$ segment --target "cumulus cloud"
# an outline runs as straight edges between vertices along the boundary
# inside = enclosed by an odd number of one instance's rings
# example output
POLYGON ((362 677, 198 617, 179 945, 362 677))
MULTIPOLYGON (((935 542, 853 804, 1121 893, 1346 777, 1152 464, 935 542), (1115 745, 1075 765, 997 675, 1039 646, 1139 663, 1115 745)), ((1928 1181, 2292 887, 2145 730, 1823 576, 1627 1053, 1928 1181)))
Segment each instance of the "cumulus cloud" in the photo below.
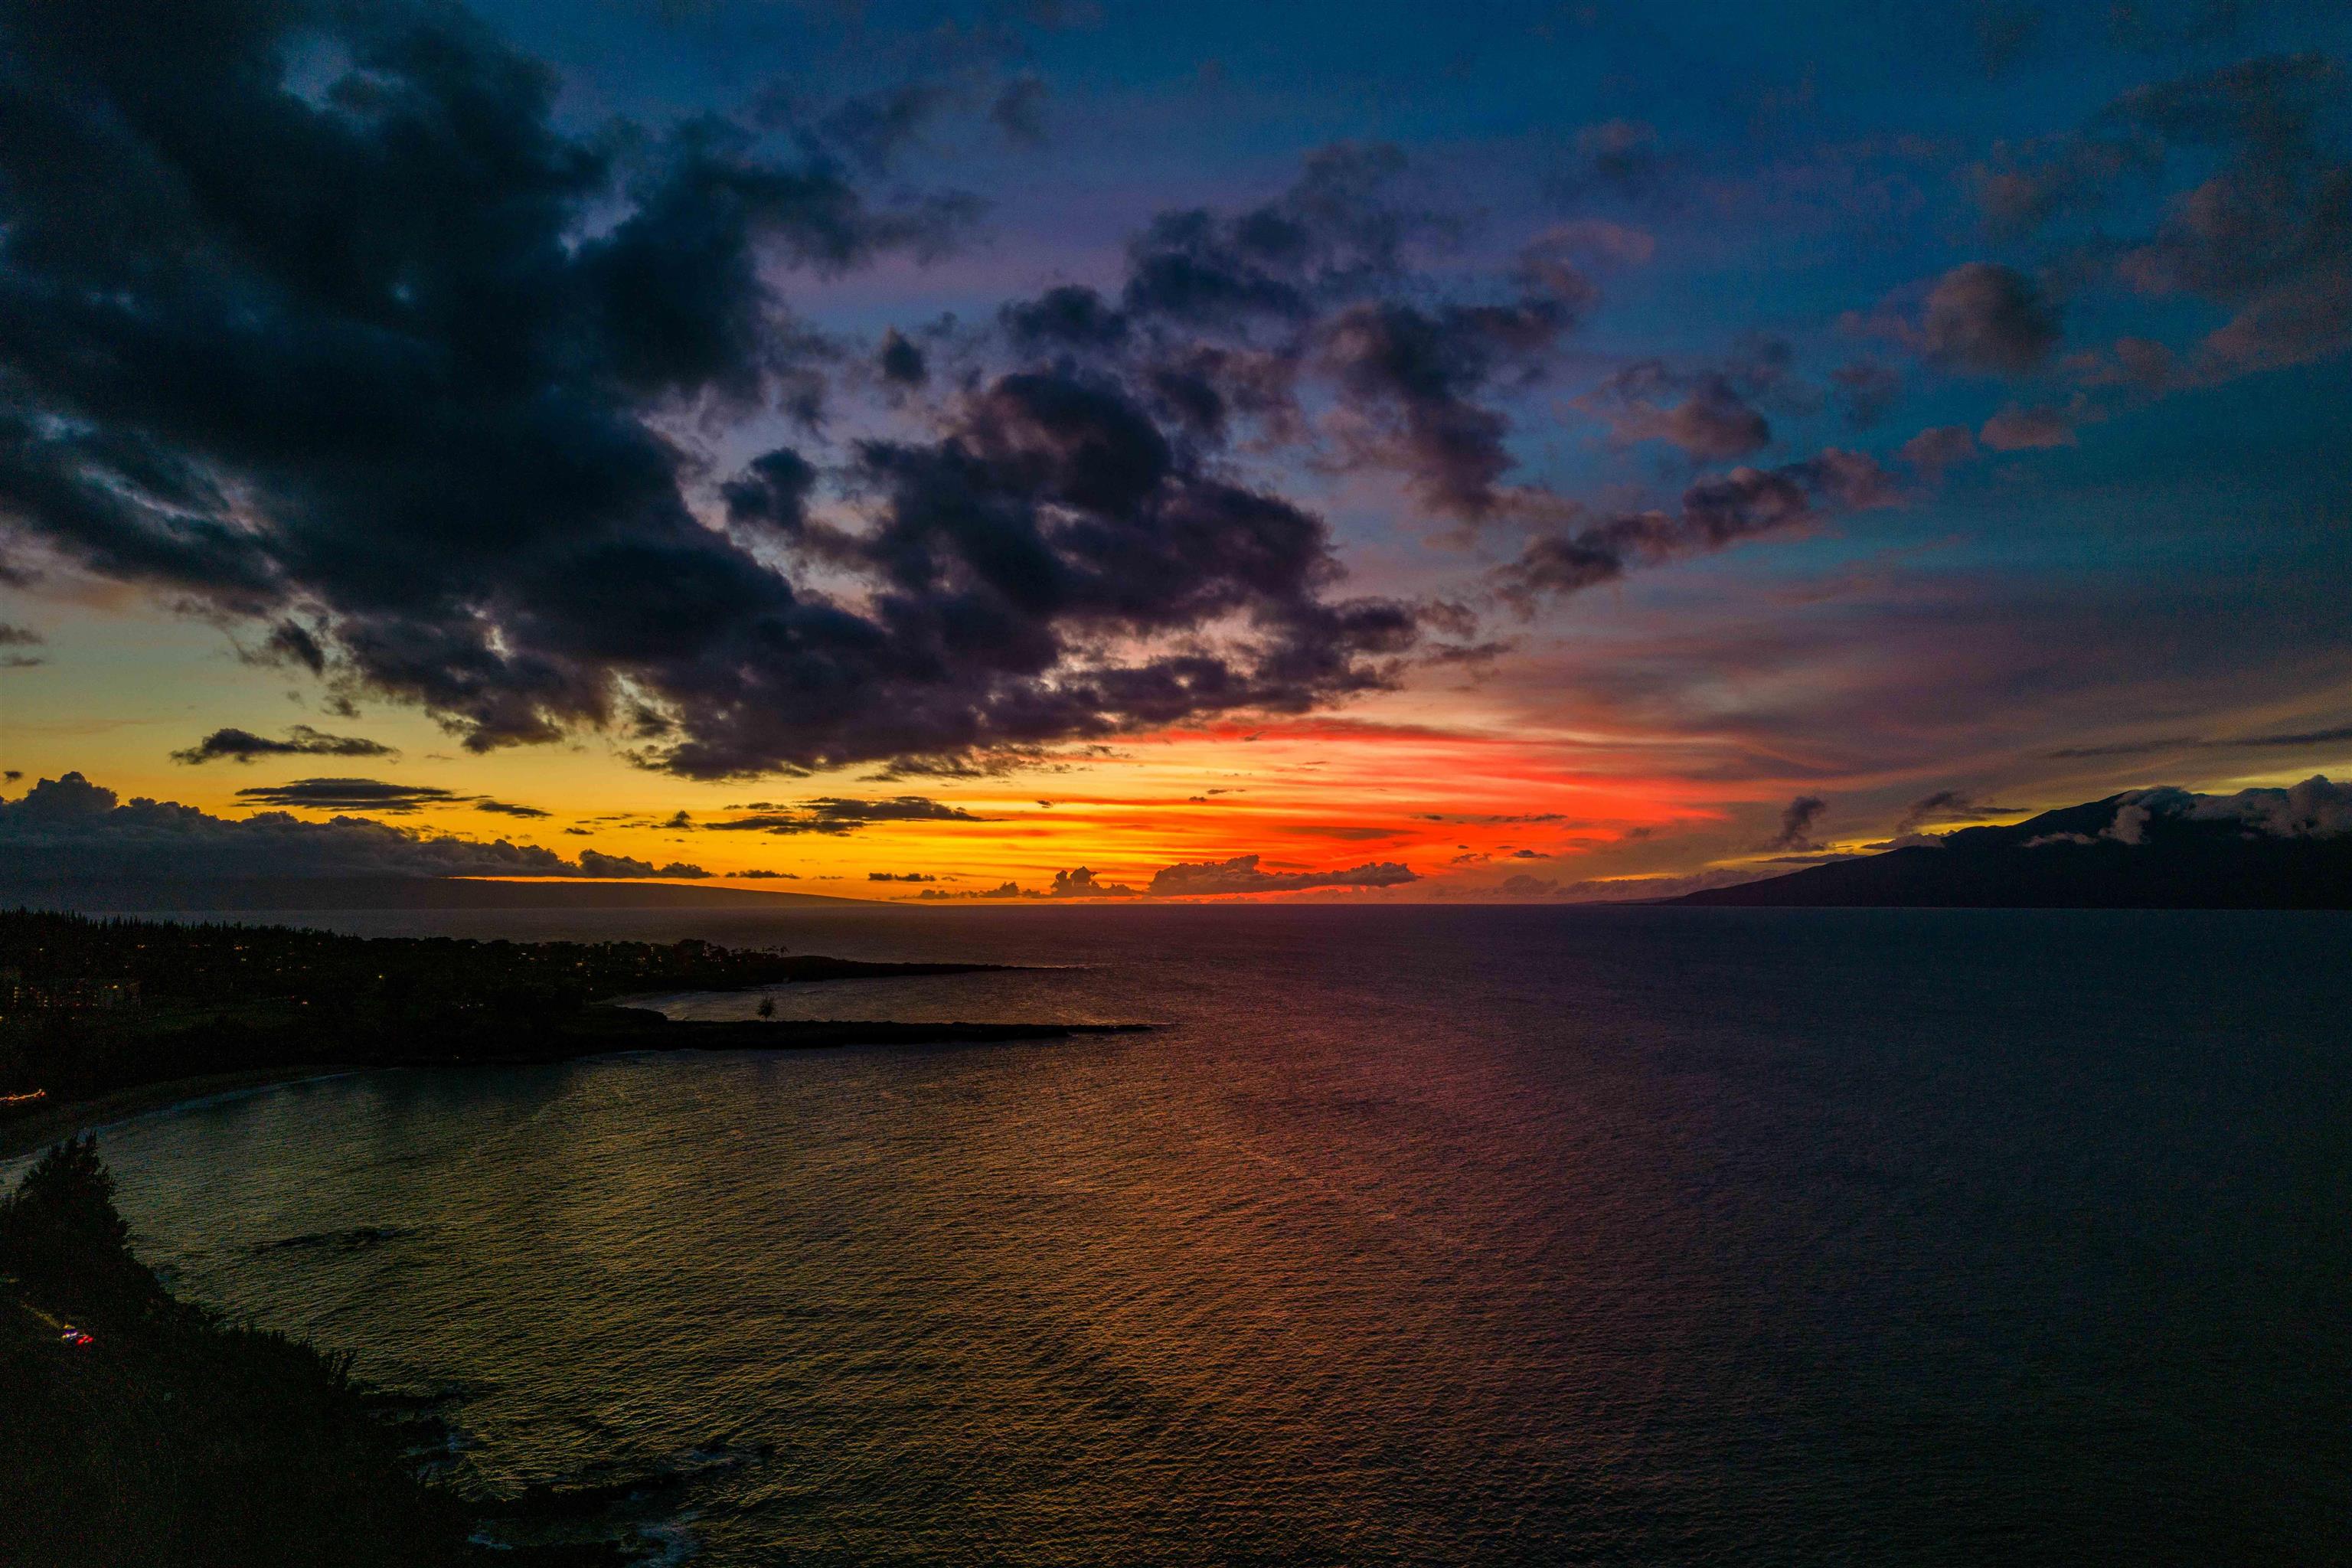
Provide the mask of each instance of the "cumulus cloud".
POLYGON ((1832 370, 1829 377, 1843 401, 1849 422, 1857 428, 1870 428, 1879 424, 1900 397, 1903 379, 1895 370, 1870 361, 1859 361, 1832 370))
POLYGON ((322 777, 296 780, 286 784, 242 788, 236 793, 240 800, 250 804, 314 810, 370 810, 395 814, 410 814, 424 806, 466 803, 470 798, 436 786, 409 785, 362 778, 322 777))
POLYGON ((2235 820, 2273 837, 2332 837, 2352 831, 2352 784, 2336 784, 2320 774, 2284 789, 2249 789, 2230 796, 2204 797, 2194 810, 2193 816, 2235 820))
POLYGON ((0 803, 0 862, 17 877, 66 879, 143 878, 181 879, 309 876, 700 878, 702 868, 679 863, 663 867, 584 848, 576 861, 539 847, 434 834, 347 816, 318 823, 274 810, 241 819, 220 817, 184 805, 144 798, 128 800, 74 772, 39 782, 23 797, 0 803))
POLYGON ((1013 900, 1039 898, 1043 895, 1022 889, 1016 882, 1009 880, 990 889, 971 890, 949 890, 927 887, 916 896, 922 901, 945 901, 963 900, 1013 900))
POLYGON ((2227 795, 2185 795, 2185 792, 2158 790, 2141 793, 2133 803, 2167 815, 2185 814, 2193 820, 2236 822, 2253 831, 2279 837, 2332 837, 2352 831, 2352 784, 2337 784, 2320 774, 2284 788, 2251 788, 2227 795))
POLYGON ((928 889, 919 896, 927 900, 977 898, 1038 900, 1210 897, 1326 889, 1365 889, 1395 886, 1418 880, 1418 875, 1401 863, 1379 863, 1325 872, 1272 872, 1260 869, 1260 856, 1249 854, 1217 862, 1181 863, 1160 868, 1145 888, 1108 881, 1085 866, 1057 872, 1046 888, 1030 890, 1009 881, 992 889, 964 893, 928 889))
POLYGON ((2143 294, 2200 296, 2232 312, 2176 367, 2172 351, 2159 344, 2138 343, 2111 376, 2153 387, 2173 382, 2210 382, 2329 355, 2352 345, 2352 246, 2347 246, 2345 195, 2352 167, 2324 134, 2346 87, 2341 67, 2317 52, 2262 55, 2221 68, 2147 84, 2118 96, 2079 131, 2000 149, 1974 176, 1978 198, 1995 228, 2019 234, 2103 206, 2127 176, 2157 177, 2182 169, 2194 183, 2170 192, 2162 221, 2149 234, 2104 246, 2115 279, 2143 294))
POLYGON ((1626 513, 1570 531, 1538 534, 1528 542, 1518 559, 1496 571, 1496 592, 1526 614, 1542 598, 1563 596, 1622 577, 1633 563, 1655 563, 1726 548, 1744 539, 1809 523, 1829 513, 1892 504, 1897 489, 1874 459, 1834 447, 1806 460, 1767 470, 1746 467, 1695 482, 1684 491, 1677 510, 1626 513))
POLYGON ((29 628, 0 622, 0 668, 34 668, 46 661, 39 656, 15 650, 42 646, 44 640, 39 634, 29 628))
POLYGON ((1319 467, 1393 470, 1431 512, 1468 523, 1564 506, 1540 488, 1507 482, 1516 462, 1505 398, 1545 377, 1599 292, 1587 269, 1633 264, 1648 257, 1654 242, 1639 229, 1596 220, 1553 226, 1525 245, 1507 276, 1454 298, 1409 268, 1412 245, 1447 234, 1447 220, 1399 196, 1403 161, 1392 148, 1341 144, 1313 155, 1297 184, 1271 201, 1234 214, 1196 208, 1160 214, 1129 247, 1127 278, 1113 298, 1084 285, 1062 285, 1000 309, 998 328, 1012 349, 1055 365, 1082 362, 1095 376, 1118 376, 1180 442, 1223 446, 1244 427, 1257 445, 1304 447, 1319 467), (1300 390, 1311 382, 1326 400, 1320 419, 1307 418, 1300 390))
POLYGON ((1082 866, 1072 869, 1055 872, 1050 886, 1039 896, 1052 898, 1136 897, 1136 890, 1128 885, 1102 881, 1089 868, 1082 866))
POLYGON ((2065 411, 2055 407, 2011 405, 1989 418, 1978 433, 1985 447, 1997 451, 2035 450, 2074 446, 2078 442, 2074 421, 2065 411))
POLYGON ((1947 469, 1970 460, 1979 455, 1976 438, 1966 426, 1946 426, 1927 428, 1906 441, 1896 452, 1900 459, 1931 477, 1940 477, 1947 469))
POLYGON ((1617 442, 1664 441, 1678 447, 1696 463, 1715 463, 1746 457, 1770 444, 1770 423, 1723 374, 1708 374, 1685 381, 1671 374, 1658 362, 1641 362, 1618 373, 1578 403, 1607 422, 1617 442))
POLYGON ((919 387, 929 380, 928 360, 922 349, 893 327, 887 333, 876 359, 877 371, 886 384, 901 388, 919 387))
POLYGON ((1791 800, 1782 812, 1778 832, 1760 847, 1767 850, 1808 853, 1819 851, 1824 847, 1813 838, 1813 828, 1827 809, 1827 802, 1820 796, 1801 795, 1791 800))
POLYGON ((1891 330, 1930 362, 1968 373, 2014 375, 2040 369, 2062 337, 2059 309, 2032 279, 2005 265, 1970 261, 1944 273, 1929 287, 1916 323, 1897 319, 1891 330))
POLYGON ((751 802, 752 816, 703 823, 705 830, 760 832, 781 835, 807 834, 840 835, 854 832, 876 823, 908 822, 982 822, 989 819, 927 797, 908 795, 878 800, 821 797, 789 805, 765 802, 751 802))
POLYGON ((1373 888, 1393 886, 1418 880, 1417 875, 1403 864, 1392 862, 1368 864, 1339 871, 1289 873, 1269 872, 1259 869, 1260 856, 1249 854, 1217 862, 1182 863, 1160 869, 1147 889, 1155 897, 1182 897, 1291 890, 1318 888, 1373 888))
POLYGON ((367 738, 329 734, 303 723, 292 726, 282 739, 270 739, 239 728, 219 728, 191 746, 170 753, 174 761, 192 766, 224 759, 248 763, 258 758, 292 755, 351 757, 385 757, 398 754, 395 749, 367 738))
POLYGON ((607 855, 590 848, 583 848, 579 855, 579 876, 604 879, 638 879, 642 878, 701 879, 710 875, 704 868, 682 862, 672 862, 658 868, 649 862, 630 857, 607 855))
MULTIPOLYGON (((2151 832, 2163 823, 2225 823, 2247 833, 2282 838, 2330 837, 2352 832, 2352 784, 2337 784, 2320 774, 2288 787, 2251 787, 2230 795, 2204 795, 2172 786, 2134 790, 2117 797, 2115 814, 2096 838, 2134 847, 2148 843, 2151 832)), ((2072 834, 2043 836, 2027 847, 2059 841, 2091 841, 2072 834)))
POLYGON ((1443 513, 1476 521, 1507 504, 1499 482, 1515 462, 1506 445, 1509 419, 1476 396, 1498 375, 1516 368, 1523 374, 1535 374, 1572 325, 1587 291, 1553 275, 1549 289, 1508 304, 1424 308, 1396 302, 1357 305, 1339 314, 1325 331, 1321 351, 1349 408, 1364 423, 1354 443, 1358 456, 1381 461, 1404 472, 1422 500, 1443 513))
MULTIPOLYGON (((951 195, 872 196, 857 171, 884 163, 930 110, 919 93, 845 105, 782 157, 758 127, 709 115, 634 137, 574 137, 556 121, 554 76, 455 7, 406 3, 303 9, 191 0, 163 16, 125 0, 64 8, 8 4, 0 167, 0 517, 21 542, 219 619, 269 628, 262 649, 353 689, 420 704, 482 751, 607 727, 646 765, 706 778, 1033 746, 1244 708, 1296 711, 1378 685, 1416 629, 1406 606, 1328 596, 1339 572, 1320 519, 1215 474, 1194 441, 1168 438, 1149 387, 1041 373, 981 384, 930 438, 863 446, 835 482, 878 498, 870 535, 811 530, 807 467, 757 461, 713 497, 678 408, 720 425, 774 406, 807 424, 821 417, 827 359, 779 290, 893 252, 936 255, 970 211, 951 195), (714 500, 785 553, 706 526, 696 509, 714 500), (324 82, 289 81, 295 57, 331 62, 324 82)), ((1375 197, 1395 154, 1342 148, 1318 157, 1291 194, 1241 218, 1173 215, 1140 239, 1121 308, 1156 322, 1312 316, 1333 293, 1391 276, 1414 219, 1375 197)), ((913 377, 912 358, 886 347, 885 376, 913 377)))

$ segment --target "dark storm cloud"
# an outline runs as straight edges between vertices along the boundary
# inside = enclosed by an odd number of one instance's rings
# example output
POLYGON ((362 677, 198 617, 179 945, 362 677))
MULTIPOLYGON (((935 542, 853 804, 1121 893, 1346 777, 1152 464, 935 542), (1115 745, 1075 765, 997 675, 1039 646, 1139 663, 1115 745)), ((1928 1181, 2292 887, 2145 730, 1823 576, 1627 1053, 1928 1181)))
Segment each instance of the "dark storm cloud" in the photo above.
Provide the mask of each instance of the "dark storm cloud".
POLYGON ((1402 863, 1376 863, 1329 872, 1280 873, 1259 870, 1260 857, 1251 853, 1218 862, 1184 863, 1163 868, 1155 874, 1147 890, 1155 897, 1181 897, 1292 890, 1320 888, 1373 888, 1393 886, 1418 880, 1417 875, 1402 863))
POLYGON ((929 378, 928 361, 921 348, 893 328, 887 332, 877 356, 877 368, 885 383, 897 387, 914 387, 923 385, 929 378))
POLYGON ((1812 837, 1814 826, 1827 809, 1827 802, 1820 796, 1801 795, 1791 800, 1782 812, 1779 831, 1761 847, 1766 850, 1807 853, 1818 851, 1823 847, 1812 837))
MULTIPOLYGON (((0 514, 18 534, 85 568, 221 617, 271 626, 268 651, 361 690, 421 704, 481 751, 604 725, 635 737, 639 762, 701 777, 1027 747, 1244 707, 1295 711, 1376 684, 1415 632, 1403 606, 1324 596, 1339 573, 1318 519, 1205 472, 1196 452, 1171 449, 1141 394, 1047 377, 984 385, 935 440, 867 447, 852 476, 885 498, 878 531, 824 562, 867 574, 845 603, 802 585, 689 509, 699 462, 648 421, 677 408, 815 416, 813 352, 774 291, 779 279, 940 246, 962 211, 952 200, 875 205, 832 154, 772 155, 757 130, 718 118, 589 143, 553 126, 553 78, 453 8, 111 1, 70 7, 0 3, 0 514), (285 66, 297 43, 350 69, 295 91, 285 66), (1124 638, 1181 642, 1126 657, 1124 638)), ((1344 150, 1320 157, 1290 195, 1239 219, 1163 226, 1145 246, 1134 295, 1163 321, 1223 299, 1283 309, 1391 268, 1405 217, 1359 198, 1391 169, 1393 155, 1344 150)), ((815 473, 803 458, 772 453, 723 488, 729 521, 801 541, 815 473)), ((868 117, 886 141, 895 109, 868 117)))
POLYGON ((1889 504, 1896 493, 1885 471, 1868 456, 1831 448, 1807 460, 1768 470, 1742 467, 1694 483, 1685 490, 1676 510, 1622 514, 1570 532, 1541 533, 1528 542, 1518 559, 1493 574, 1499 594, 1524 613, 1530 613, 1540 597, 1563 596, 1622 577, 1630 567, 1717 551, 1746 538, 1809 523, 1828 513, 1889 504))
POLYGON ((799 532, 804 523, 808 500, 818 479, 814 467, 794 450, 780 447, 751 460, 739 475, 720 488, 730 521, 738 524, 754 524, 789 535, 799 532))
POLYGON ((0 858, 16 874, 96 878, 126 877, 202 878, 334 875, 592 877, 607 878, 701 877, 702 868, 680 864, 658 868, 646 862, 585 850, 575 862, 542 847, 423 833, 361 818, 339 816, 326 822, 305 821, 282 812, 263 812, 244 819, 223 818, 184 805, 142 798, 124 803, 116 793, 70 772, 57 779, 44 779, 19 800, 0 801, 0 858))
POLYGON ((1129 337, 1129 324, 1127 315, 1109 305, 1095 289, 1077 285, 1065 285, 1050 289, 1034 299, 1006 304, 999 314, 1007 335, 1018 349, 1034 352, 1069 349, 1114 349, 1129 337))
POLYGON ((1192 449, 1217 450, 1244 425, 1257 447, 1302 447, 1317 467, 1394 470, 1430 511, 1472 524, 1500 514, 1558 516, 1568 504, 1539 490, 1502 482, 1518 460, 1507 446, 1513 425, 1497 401, 1544 378, 1599 292, 1582 268, 1638 263, 1652 251, 1648 235, 1599 220, 1557 225, 1526 246, 1506 278, 1477 299, 1444 299, 1411 265, 1413 247, 1444 242, 1452 225, 1399 194, 1404 162, 1391 148, 1339 145, 1311 155, 1298 181, 1274 200, 1234 213, 1192 208, 1160 214, 1129 246, 1128 275, 1115 300, 1084 285, 1061 285, 998 311, 1003 342, 1058 374, 1076 363, 1129 387, 1130 396, 1192 449), (1308 384, 1328 399, 1321 420, 1307 418, 1300 393, 1308 384))
POLYGON ((824 796, 791 805, 751 802, 752 816, 727 820, 714 820, 702 825, 707 830, 762 832, 782 835, 810 833, 837 835, 856 831, 871 824, 893 822, 982 822, 989 819, 926 797, 909 795, 872 801, 824 796))
POLYGON ((902 84, 881 91, 854 96, 838 102, 815 121, 814 135, 819 142, 839 150, 873 173, 884 173, 954 99, 950 89, 941 82, 921 81, 902 84))
POLYGON ((1005 376, 970 397, 950 436, 937 443, 868 442, 859 447, 859 482, 882 503, 871 531, 829 540, 830 558, 877 584, 871 620, 832 610, 815 626, 824 656, 775 672, 776 706, 744 710, 732 669, 721 671, 709 697, 683 679, 672 687, 688 736, 667 748, 668 765, 700 776, 746 772, 787 752, 799 730, 818 720, 861 733, 871 753, 901 757, 1040 743, 1246 706, 1294 711, 1383 679, 1368 658, 1404 652, 1417 634, 1410 610, 1381 600, 1329 602, 1319 592, 1337 574, 1322 521, 1277 499, 1212 477, 1115 383, 1040 372, 1005 376), (1078 665, 1066 658, 1074 635, 1155 637, 1216 623, 1230 632, 1220 651, 1196 645, 1130 662, 1078 665))
POLYGON ((1423 500, 1442 513, 1476 521, 1504 504, 1499 481, 1516 461, 1504 444, 1510 424, 1503 414, 1476 398, 1500 374, 1536 375, 1560 339, 1576 323, 1572 307, 1558 299, 1531 295, 1512 304, 1424 308, 1394 302, 1359 304, 1341 312, 1325 328, 1320 351, 1349 405, 1368 422, 1361 451, 1405 473, 1423 500))
POLYGON ((309 778, 282 784, 245 787, 236 792, 239 799, 251 804, 313 810, 371 810, 393 814, 411 814, 422 806, 463 804, 468 797, 435 786, 409 785, 360 778, 309 778))
POLYGON ((299 755, 352 757, 385 757, 398 754, 394 748, 363 737, 332 735, 301 724, 292 726, 282 739, 271 739, 237 728, 217 729, 192 746, 170 753, 174 761, 192 765, 225 759, 247 763, 260 757, 299 755))
POLYGON ((1436 215, 1396 203, 1390 191, 1404 166, 1403 155, 1391 146, 1339 143, 1310 154, 1300 180, 1273 202, 1229 216, 1201 207, 1163 213, 1133 242, 1122 304, 1129 313, 1196 325, 1230 325, 1254 318, 1300 320, 1312 314, 1319 301, 1344 298, 1399 277, 1407 241, 1444 228, 1436 215))

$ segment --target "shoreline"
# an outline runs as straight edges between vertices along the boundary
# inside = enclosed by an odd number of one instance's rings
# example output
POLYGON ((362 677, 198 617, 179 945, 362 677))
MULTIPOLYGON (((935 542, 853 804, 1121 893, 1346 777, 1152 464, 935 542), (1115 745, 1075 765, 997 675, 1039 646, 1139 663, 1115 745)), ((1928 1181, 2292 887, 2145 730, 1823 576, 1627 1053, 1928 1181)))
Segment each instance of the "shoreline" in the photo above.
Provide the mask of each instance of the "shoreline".
MULTIPOLYGON (((0 1125, 0 1165, 29 1158, 58 1142, 144 1116, 218 1098, 370 1072, 408 1068, 453 1068, 549 1065, 608 1056, 689 1052, 824 1050, 866 1046, 1014 1044, 1091 1036, 1148 1033, 1156 1026, 1144 1023, 1109 1024, 792 1020, 768 1022, 672 1020, 652 1014, 663 1022, 651 1027, 577 1034, 562 1048, 371 1062, 310 1062, 159 1080, 121 1089, 91 1099, 60 1103, 0 1125)), ((643 1010, 611 1009, 625 1016, 643 1010)))
POLYGON ((165 1079, 114 1090, 93 1099, 58 1103, 21 1119, 0 1124, 0 1164, 36 1155, 55 1143, 142 1116, 225 1095, 257 1091, 298 1082, 320 1081, 373 1069, 355 1064, 315 1063, 165 1079))

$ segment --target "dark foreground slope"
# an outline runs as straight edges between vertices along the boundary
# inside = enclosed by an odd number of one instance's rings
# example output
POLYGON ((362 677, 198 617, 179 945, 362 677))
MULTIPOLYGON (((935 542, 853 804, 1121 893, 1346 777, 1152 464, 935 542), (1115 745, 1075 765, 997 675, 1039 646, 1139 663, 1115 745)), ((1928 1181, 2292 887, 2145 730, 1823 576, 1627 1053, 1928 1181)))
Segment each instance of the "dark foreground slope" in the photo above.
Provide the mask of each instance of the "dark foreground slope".
POLYGON ((2352 836, 2268 832, 2238 815, 2198 815, 2202 797, 2154 790, 2129 794, 2043 814, 2015 826, 1966 828, 1934 842, 1815 867, 1770 879, 1695 893, 1672 901, 1693 905, 1772 907, 1798 906, 2352 909, 2352 836))
POLYGON ((610 1549, 492 1552, 467 1542, 495 1503, 422 1484, 408 1452, 419 1437, 349 1377, 346 1363, 277 1334, 237 1327, 173 1298, 130 1253, 107 1175, 87 1142, 53 1149, 0 1205, 0 1562, 20 1568, 106 1568, 171 1563, 194 1568, 337 1563, 360 1568, 439 1568, 455 1563, 529 1565, 621 1561, 610 1549), (60 1338, 67 1324, 93 1337, 82 1345, 60 1338))

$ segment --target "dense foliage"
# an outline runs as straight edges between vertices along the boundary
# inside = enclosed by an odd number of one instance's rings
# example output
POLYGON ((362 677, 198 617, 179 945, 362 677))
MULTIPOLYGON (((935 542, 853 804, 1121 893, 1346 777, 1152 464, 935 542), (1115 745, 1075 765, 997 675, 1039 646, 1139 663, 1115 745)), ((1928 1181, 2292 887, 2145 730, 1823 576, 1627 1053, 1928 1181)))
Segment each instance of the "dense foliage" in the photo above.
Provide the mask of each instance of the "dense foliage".
POLYGON ((112 1183, 87 1139, 52 1149, 0 1205, 0 1561, 25 1567, 173 1564, 251 1568, 264 1564, 428 1565, 482 1560, 467 1543, 470 1510, 458 1498, 419 1484, 401 1430, 377 1415, 345 1362, 276 1334, 236 1326, 171 1297, 127 1250, 127 1228, 112 1205, 112 1183), (85 1346, 60 1338, 66 1323, 93 1336, 85 1346))
POLYGON ((93 919, 58 912, 0 912, 0 1097, 42 1091, 42 1100, 0 1104, 1 1117, 146 1082, 312 1064, 362 1065, 553 1057, 659 1025, 656 1016, 593 1005, 623 994, 723 989, 856 976, 961 972, 980 965, 866 963, 774 951, 730 949, 704 942, 521 942, 438 938, 362 938, 295 928, 93 919), (113 1005, 88 1005, 102 990, 113 1005))

